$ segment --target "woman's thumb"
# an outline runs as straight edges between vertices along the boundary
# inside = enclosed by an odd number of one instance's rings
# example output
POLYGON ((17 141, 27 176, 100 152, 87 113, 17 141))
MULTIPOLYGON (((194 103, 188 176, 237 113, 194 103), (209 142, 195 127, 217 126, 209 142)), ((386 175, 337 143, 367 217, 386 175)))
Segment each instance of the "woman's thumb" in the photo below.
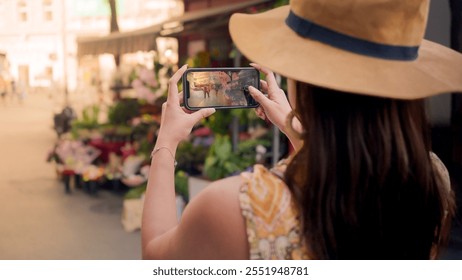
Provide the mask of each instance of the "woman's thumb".
POLYGON ((270 104, 267 102, 271 101, 260 91, 254 87, 253 86, 249 86, 249 92, 254 99, 264 107, 265 107, 270 104))
POLYGON ((204 118, 208 117, 214 113, 215 113, 216 110, 213 108, 206 108, 199 110, 191 114, 195 117, 195 121, 197 122, 204 118))

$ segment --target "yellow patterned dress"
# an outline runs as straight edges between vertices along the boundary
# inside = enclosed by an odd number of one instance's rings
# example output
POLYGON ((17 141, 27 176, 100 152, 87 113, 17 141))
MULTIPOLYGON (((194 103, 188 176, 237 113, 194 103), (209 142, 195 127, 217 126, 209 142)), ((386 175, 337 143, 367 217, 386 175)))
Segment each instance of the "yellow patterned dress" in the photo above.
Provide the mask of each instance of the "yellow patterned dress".
POLYGON ((241 188, 239 197, 241 206, 242 213, 245 219, 248 239, 250 247, 250 259, 308 259, 306 248, 302 242, 300 232, 300 224, 296 208, 290 191, 282 180, 278 176, 261 165, 254 165, 254 173, 243 173, 244 183, 241 188))

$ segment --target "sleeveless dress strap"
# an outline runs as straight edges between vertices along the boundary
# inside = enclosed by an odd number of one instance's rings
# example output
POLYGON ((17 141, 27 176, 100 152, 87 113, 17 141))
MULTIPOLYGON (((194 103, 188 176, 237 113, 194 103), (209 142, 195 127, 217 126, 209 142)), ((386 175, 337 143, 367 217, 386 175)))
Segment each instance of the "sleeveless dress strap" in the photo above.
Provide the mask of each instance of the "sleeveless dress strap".
POLYGON ((239 196, 242 214, 245 220, 248 240, 250 249, 250 259, 308 259, 306 249, 303 245, 300 235, 300 225, 298 217, 298 212, 292 200, 292 194, 284 182, 270 171, 261 165, 254 165, 254 173, 243 173, 244 184, 241 188, 239 196))

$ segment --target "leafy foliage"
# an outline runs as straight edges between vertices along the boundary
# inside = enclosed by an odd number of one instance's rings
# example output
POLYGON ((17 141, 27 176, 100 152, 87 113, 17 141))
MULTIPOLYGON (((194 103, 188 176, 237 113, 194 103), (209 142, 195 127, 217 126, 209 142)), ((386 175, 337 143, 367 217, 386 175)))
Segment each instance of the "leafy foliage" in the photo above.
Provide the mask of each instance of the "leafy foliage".
POLYGON ((204 171, 206 176, 213 180, 219 179, 239 170, 239 159, 235 157, 232 151, 232 146, 230 141, 229 136, 216 135, 215 141, 210 148, 208 155, 205 161, 204 171))
POLYGON ((108 119, 110 124, 125 124, 133 118, 138 116, 140 108, 138 101, 135 99, 124 99, 117 103, 113 106, 109 108, 108 119))
POLYGON ((186 201, 189 196, 188 181, 188 176, 186 172, 179 170, 181 171, 176 172, 175 177, 175 190, 176 194, 181 195, 186 201))
POLYGON ((74 128, 91 129, 96 128, 98 125, 98 118, 100 110, 99 106, 98 105, 95 105, 84 108, 82 112, 82 117, 76 120, 72 123, 72 127, 74 128))
POLYGON ((210 148, 207 157, 205 161, 204 172, 207 177, 213 180, 223 178, 237 172, 239 172, 251 166, 255 163, 255 156, 256 154, 255 149, 257 145, 269 146, 269 141, 265 140, 249 140, 239 143, 236 153, 232 151, 232 147, 230 139, 228 135, 224 136, 216 135, 215 141, 210 148))
POLYGON ((201 174, 201 166, 204 162, 207 155, 208 147, 201 145, 194 145, 190 142, 185 141, 181 142, 177 149, 176 156, 178 164, 177 168, 180 170, 183 170, 192 175, 201 174))
POLYGON ((289 4, 289 0, 276 0, 273 7, 275 8, 278 7, 285 5, 288 5, 289 4))
POLYGON ((215 134, 219 134, 223 135, 229 133, 229 124, 230 124, 233 117, 231 111, 233 110, 217 110, 216 112, 203 121, 203 124, 211 129, 214 133, 215 134))
POLYGON ((124 199, 139 199, 145 192, 147 187, 147 183, 145 183, 140 186, 132 188, 128 191, 125 194, 124 199))

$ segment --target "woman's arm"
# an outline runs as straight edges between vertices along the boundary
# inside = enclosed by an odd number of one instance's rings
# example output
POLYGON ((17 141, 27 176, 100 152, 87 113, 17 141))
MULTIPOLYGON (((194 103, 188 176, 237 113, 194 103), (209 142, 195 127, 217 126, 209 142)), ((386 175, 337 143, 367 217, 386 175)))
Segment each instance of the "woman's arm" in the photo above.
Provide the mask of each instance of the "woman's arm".
MULTIPOLYGON (((266 81, 261 81, 262 90, 268 93, 267 97, 260 91, 253 87, 249 87, 249 91, 252 96, 260 105, 256 110, 256 114, 263 119, 267 119, 281 130, 287 137, 296 151, 302 147, 303 143, 291 129, 287 127, 287 117, 292 110, 292 108, 283 90, 279 88, 273 73, 272 71, 257 64, 252 63, 251 65, 266 75, 266 81)), ((294 117, 293 122, 293 126, 296 128, 302 127, 298 119, 294 117)))
POLYGON ((174 169, 175 155, 178 144, 189 135, 194 125, 200 120, 214 113, 216 109, 203 109, 193 113, 185 111, 180 105, 180 95, 178 92, 177 84, 186 69, 186 66, 182 66, 169 81, 168 101, 162 105, 162 112, 161 125, 155 147, 153 151, 150 169, 147 189, 145 197, 142 221, 142 241, 143 257, 150 255, 146 250, 149 243, 158 238, 173 228, 178 224, 176 213, 176 208, 174 184, 174 169))

